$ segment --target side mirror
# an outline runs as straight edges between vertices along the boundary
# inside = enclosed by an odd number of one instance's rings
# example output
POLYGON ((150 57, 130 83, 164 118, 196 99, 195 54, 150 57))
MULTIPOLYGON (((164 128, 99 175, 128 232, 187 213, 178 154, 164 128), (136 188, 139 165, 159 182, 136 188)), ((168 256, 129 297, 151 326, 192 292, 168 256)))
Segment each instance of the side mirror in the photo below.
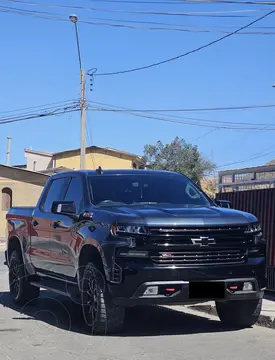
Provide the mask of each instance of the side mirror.
POLYGON ((70 216, 76 214, 76 207, 74 201, 54 201, 51 208, 51 212, 55 214, 61 214, 70 216))
POLYGON ((227 208, 231 208, 231 204, 230 201, 224 200, 220 200, 216 199, 215 201, 218 206, 220 207, 227 208))

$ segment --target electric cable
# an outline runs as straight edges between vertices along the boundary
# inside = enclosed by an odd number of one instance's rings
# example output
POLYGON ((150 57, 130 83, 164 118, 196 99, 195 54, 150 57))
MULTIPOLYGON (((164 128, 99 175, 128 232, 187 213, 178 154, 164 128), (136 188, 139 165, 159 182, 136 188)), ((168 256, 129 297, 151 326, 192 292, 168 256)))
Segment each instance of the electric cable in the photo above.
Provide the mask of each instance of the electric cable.
POLYGON ((194 49, 179 55, 157 62, 143 66, 130 69, 123 70, 114 72, 100 73, 95 76, 105 76, 116 75, 134 72, 143 70, 151 68, 165 64, 179 59, 206 48, 211 46, 228 38, 245 29, 266 18, 271 15, 275 12, 275 9, 274 9, 259 18, 251 22, 246 25, 241 27, 236 30, 217 39, 194 49))
MULTIPOLYGON (((136 112, 194 112, 215 111, 220 111, 239 110, 257 109, 264 108, 271 108, 275 107, 275 104, 250 105, 234 106, 221 107, 199 108, 186 108, 164 109, 129 109, 125 107, 111 105, 103 103, 93 101, 90 103, 92 103, 105 106, 109 106, 117 108, 118 109, 110 109, 110 111, 117 112, 115 111, 120 112, 121 110, 125 111, 136 112)), ((263 125, 265 124, 260 124, 263 125)))

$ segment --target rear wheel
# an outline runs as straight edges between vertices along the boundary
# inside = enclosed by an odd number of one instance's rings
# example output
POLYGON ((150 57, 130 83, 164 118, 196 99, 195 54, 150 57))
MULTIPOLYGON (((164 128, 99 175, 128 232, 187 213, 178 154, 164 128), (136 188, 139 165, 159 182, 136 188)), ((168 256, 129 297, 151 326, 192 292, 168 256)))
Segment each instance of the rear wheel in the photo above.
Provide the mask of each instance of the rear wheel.
POLYGON ((16 304, 21 305, 28 304, 26 303, 36 301, 40 293, 40 289, 31 285, 28 280, 28 277, 26 273, 24 264, 21 255, 17 250, 13 250, 10 258, 9 273, 9 282, 10 292, 13 300, 16 304))
POLYGON ((230 327, 245 328, 253 326, 258 320, 261 312, 262 304, 262 298, 255 300, 249 300, 231 301, 227 303, 221 302, 216 302, 216 307, 218 315, 220 319, 225 325, 230 327))
POLYGON ((81 297, 83 314, 85 322, 92 331, 93 334, 105 334, 119 331, 123 326, 125 314, 125 308, 114 305, 107 287, 105 277, 102 270, 90 263, 88 263, 85 268, 81 282, 81 297))

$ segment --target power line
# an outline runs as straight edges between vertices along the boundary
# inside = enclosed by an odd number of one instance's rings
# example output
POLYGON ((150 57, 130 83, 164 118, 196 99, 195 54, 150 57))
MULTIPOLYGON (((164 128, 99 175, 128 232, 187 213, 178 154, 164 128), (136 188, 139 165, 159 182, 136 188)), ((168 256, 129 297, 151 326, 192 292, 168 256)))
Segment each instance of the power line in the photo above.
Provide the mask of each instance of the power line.
MULTIPOLYGON (((166 22, 148 21, 134 20, 126 19, 128 20, 123 19, 115 18, 89 17, 89 20, 94 20, 105 21, 116 22, 129 23, 140 24, 159 25, 166 26, 185 27, 198 28, 198 25, 194 24, 189 24, 166 22)), ((211 25, 207 25, 207 27, 215 29, 216 28, 221 29, 219 28, 226 29, 232 29, 232 25, 223 26, 211 25)), ((264 26, 258 27, 260 26, 251 27, 254 29, 275 29, 275 27, 273 26, 264 26)), ((88 20, 87 23, 89 23, 88 20)))
POLYGON ((252 157, 248 158, 247 159, 234 162, 229 163, 222 165, 217 166, 216 168, 218 169, 224 167, 238 164, 245 163, 249 161, 255 160, 259 158, 264 157, 273 153, 274 153, 275 150, 265 153, 263 152, 268 150, 275 147, 275 145, 273 145, 273 146, 267 149, 260 153, 255 153, 257 154, 252 155, 252 157))
POLYGON ((108 3, 113 3, 134 4, 154 4, 159 5, 157 4, 176 5, 184 5, 188 3, 193 4, 200 4, 207 5, 219 3, 220 4, 224 4, 253 5, 275 5, 275 2, 250 1, 246 1, 220 0, 221 1, 215 0, 211 0, 207 1, 203 0, 199 1, 200 0, 184 0, 178 1, 180 0, 168 1, 164 1, 136 0, 89 0, 93 2, 108 3))
POLYGON ((63 108, 59 108, 49 112, 40 113, 25 115, 21 115, 3 118, 0 118, 0 125, 16 122, 18 122, 32 119, 44 117, 61 115, 70 112, 79 111, 79 108, 76 106, 70 106, 63 108))
MULTIPOLYGON (((178 120, 174 118, 165 116, 157 116, 150 114, 151 115, 146 115, 143 113, 131 112, 127 111, 127 112, 122 111, 119 113, 126 115, 130 115, 147 119, 151 119, 158 120, 166 122, 175 123, 183 125, 188 125, 192 126, 209 128, 235 130, 258 130, 256 131, 262 130, 258 127, 239 126, 233 125, 235 126, 225 125, 219 124, 201 123, 193 121, 183 120, 178 120)), ((97 108, 91 109, 91 108, 88 110, 105 111, 103 108, 97 108)), ((271 128, 269 128, 269 131, 274 131, 275 127, 271 128)))
MULTIPOLYGON (((187 25, 177 24, 170 24, 170 26, 177 26, 175 27, 169 27, 168 28, 169 24, 149 21, 140 21, 128 20, 114 19, 94 18, 90 18, 96 20, 111 21, 109 22, 97 22, 85 20, 79 20, 79 22, 89 25, 110 27, 132 29, 140 30, 161 31, 172 31, 192 33, 215 33, 230 34, 230 32, 218 28, 216 30, 210 29, 195 29, 197 30, 182 27, 187 25), (137 24, 142 24, 163 25, 164 27, 158 27, 126 25, 122 25, 126 23, 137 24)), ((11 13, 19 15, 28 16, 41 19, 48 20, 63 21, 63 22, 68 20, 64 18, 60 18, 60 14, 45 12, 26 10, 10 7, 0 6, 0 12, 11 13)), ((236 33, 239 35, 275 35, 275 32, 269 31, 250 31, 248 32, 242 32, 236 33)), ((274 29, 274 27, 261 27, 264 28, 274 29)), ((196 25, 188 25, 190 27, 196 27, 196 25)))
MULTIPOLYGON (((129 111, 130 112, 192 112, 213 111, 220 111, 239 110, 253 109, 266 108, 271 108, 275 107, 275 104, 250 105, 234 106, 223 107, 201 108, 188 108, 166 109, 130 109, 123 107, 106 104, 93 101, 92 103, 107 106, 115 107, 117 109, 109 109, 110 111, 115 112, 121 112, 122 110, 125 112, 129 111)), ((268 124, 258 124, 261 125, 270 125, 268 124)), ((103 110, 108 111, 108 108, 103 110)))
MULTIPOLYGON (((82 20, 81 22, 86 24, 98 26, 102 26, 120 28, 133 29, 140 30, 163 31, 175 31, 179 32, 196 33, 215 33, 230 34, 230 31, 205 29, 197 29, 197 30, 185 28, 162 27, 137 26, 135 25, 126 25, 119 23, 97 22, 86 21, 82 20)), ((248 32, 240 32, 235 35, 275 35, 275 32, 267 31, 250 31, 248 32)), ((119 21, 124 23, 130 21, 117 20, 119 21)), ((135 21, 131 21, 131 23, 135 23, 135 21)), ((116 20, 109 20, 115 22, 116 20)), ((136 22, 139 23, 141 22, 136 22)))
MULTIPOLYGON (((174 119, 185 120, 185 123, 187 123, 186 120, 191 120, 197 122, 198 124, 203 123, 208 123, 207 128, 210 123, 214 123, 216 125, 210 127, 215 127, 215 129, 219 129, 220 124, 221 125, 236 125, 256 126, 260 128, 251 128, 251 130, 256 130, 263 131, 268 129, 273 130, 274 126, 274 124, 253 123, 243 122, 238 121, 238 122, 227 121, 215 120, 197 118, 191 117, 187 117, 172 115, 169 114, 169 118, 167 119, 174 119)), ((131 114, 136 114, 133 112, 131 112, 131 109, 114 105, 107 104, 99 102, 95 102, 87 101, 92 104, 96 104, 111 107, 111 109, 107 108, 95 108, 95 110, 100 111, 110 111, 115 108, 116 109, 120 109, 119 113, 124 111, 125 109, 124 114, 127 114, 130 110, 131 114)), ((163 116, 163 114, 156 112, 155 112, 150 113, 150 114, 163 116)), ((237 129, 234 127, 232 128, 228 128, 231 129, 237 129)), ((181 120, 180 122, 176 122, 179 123, 183 123, 181 120)))
POLYGON ((0 125, 11 123, 24 121, 33 119, 38 118, 51 116, 55 116, 62 115, 66 113, 72 112, 79 111, 79 109, 72 109, 70 110, 62 111, 53 113, 37 114, 31 116, 27 116, 23 118, 18 119, 14 119, 2 121, 0 121, 0 125))
MULTIPOLYGON (((56 108, 56 105, 54 108, 53 106, 44 108, 34 109, 36 114, 38 113, 36 112, 43 113, 47 113, 54 112, 65 109, 77 108, 79 107, 79 103, 72 103, 70 104, 66 104, 66 107, 64 104, 62 107, 56 108)), ((15 119, 31 115, 33 115, 34 113, 30 111, 26 111, 28 112, 16 113, 15 113, 5 117, 0 117, 0 121, 3 121, 7 119, 15 119)))
POLYGON ((265 10, 244 9, 246 10, 227 10, 223 11, 201 12, 171 12, 149 11, 145 11, 123 10, 116 10, 104 9, 92 8, 92 10, 100 12, 115 13, 133 14, 144 15, 152 15, 173 16, 188 16, 219 17, 223 17, 221 18, 227 17, 234 18, 236 17, 241 18, 245 17, 249 17, 251 16, 243 15, 223 15, 226 14, 245 13, 256 12, 260 12, 265 10))
POLYGON ((79 103, 79 101, 75 99, 71 100, 69 100, 57 102, 49 103, 50 104, 39 105, 23 108, 11 110, 5 111, 1 111, 0 114, 9 113, 15 113, 20 111, 31 110, 39 108, 48 108, 49 106, 67 104, 75 104, 79 103))
POLYGON ((220 130, 219 128, 215 128, 213 129, 209 131, 208 131, 200 136, 191 141, 191 143, 192 143, 199 140, 212 133, 218 130, 220 130))
MULTIPOLYGON (((258 153, 254 154, 251 158, 244 160, 220 166, 219 167, 229 166, 230 165, 239 163, 243 163, 249 160, 253 160, 267 155, 273 152, 272 150, 272 152, 263 154, 263 152, 258 153)), ((229 129, 234 129, 236 128, 232 128, 219 126, 213 127, 215 126, 209 126, 205 125, 208 127, 212 127, 212 130, 209 131, 204 134, 193 140, 193 142, 198 140, 222 128, 229 129)), ((155 119, 159 120, 179 123, 183 124, 187 124, 186 123, 169 119, 165 118, 154 117, 150 117, 138 114, 132 114, 131 112, 131 115, 153 119, 155 119)), ((262 131, 271 125, 267 125, 269 126, 256 130, 262 131)), ((203 125, 192 124, 190 125, 199 126, 205 126, 203 125)), ((111 106, 116 107, 118 106, 112 105, 108 105, 111 106)), ((263 126, 263 124, 258 124, 259 126, 263 126)), ((263 151, 266 151, 270 149, 270 148, 267 149, 263 151)), ((271 130, 275 130, 275 129, 271 129, 271 130)), ((103 103, 98 103, 101 104, 103 103)), ((202 120, 204 119, 199 119, 202 120)), ((254 125, 256 124, 251 124, 254 125)))
MULTIPOLYGON (((204 4, 213 4, 217 3, 222 4, 229 4, 244 5, 242 4, 251 5, 269 5, 267 6, 275 5, 275 2, 273 1, 246 1, 228 0, 178 0, 178 2, 183 3, 188 3, 204 4)), ((97 0, 100 1, 102 0, 97 0)))
MULTIPOLYGON (((198 28, 199 26, 195 24, 189 24, 166 22, 148 21, 134 20, 126 19, 128 20, 115 18, 89 17, 89 20, 104 21, 127 23, 141 24, 156 25, 166 26, 171 27, 171 26, 178 27, 185 27, 198 28)), ((232 29, 232 25, 223 26, 211 25, 207 25, 208 28, 215 29, 232 29)), ((254 26, 256 27, 251 27, 254 29, 275 29, 275 26, 254 26)), ((86 21, 83 22, 87 23, 91 23, 92 22, 86 21)))
POLYGON ((162 65, 169 62, 174 61, 191 54, 199 51, 203 49, 211 46, 221 41, 226 39, 239 32, 249 27, 273 14, 275 11, 275 9, 274 9, 263 16, 236 30, 211 42, 194 49, 187 52, 171 58, 161 61, 147 65, 130 69, 122 70, 123 71, 112 72, 97 74, 97 76, 116 75, 122 74, 139 71, 162 65))
POLYGON ((183 16, 196 16, 219 17, 250 17, 246 15, 222 15, 225 14, 243 13, 250 12, 258 12, 263 10, 246 9, 242 10, 227 10, 223 11, 201 12, 176 12, 144 11, 126 10, 114 9, 105 9, 90 7, 79 6, 67 5, 54 4, 46 3, 39 3, 31 1, 13 0, 5 0, 5 1, 13 3, 21 4, 30 6, 34 6, 54 8, 70 9, 86 11, 92 11, 112 13, 122 13, 131 14, 146 15, 183 16))

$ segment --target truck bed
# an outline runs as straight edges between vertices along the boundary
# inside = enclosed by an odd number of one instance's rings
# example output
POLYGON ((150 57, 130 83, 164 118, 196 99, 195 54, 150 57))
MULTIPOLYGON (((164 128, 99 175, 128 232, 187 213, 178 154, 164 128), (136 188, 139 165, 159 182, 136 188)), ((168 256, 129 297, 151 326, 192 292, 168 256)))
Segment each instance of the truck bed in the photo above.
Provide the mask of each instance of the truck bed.
POLYGON ((11 218, 13 215, 17 216, 28 217, 32 217, 35 207, 23 206, 15 206, 17 207, 12 207, 9 211, 7 215, 7 218, 11 218))

